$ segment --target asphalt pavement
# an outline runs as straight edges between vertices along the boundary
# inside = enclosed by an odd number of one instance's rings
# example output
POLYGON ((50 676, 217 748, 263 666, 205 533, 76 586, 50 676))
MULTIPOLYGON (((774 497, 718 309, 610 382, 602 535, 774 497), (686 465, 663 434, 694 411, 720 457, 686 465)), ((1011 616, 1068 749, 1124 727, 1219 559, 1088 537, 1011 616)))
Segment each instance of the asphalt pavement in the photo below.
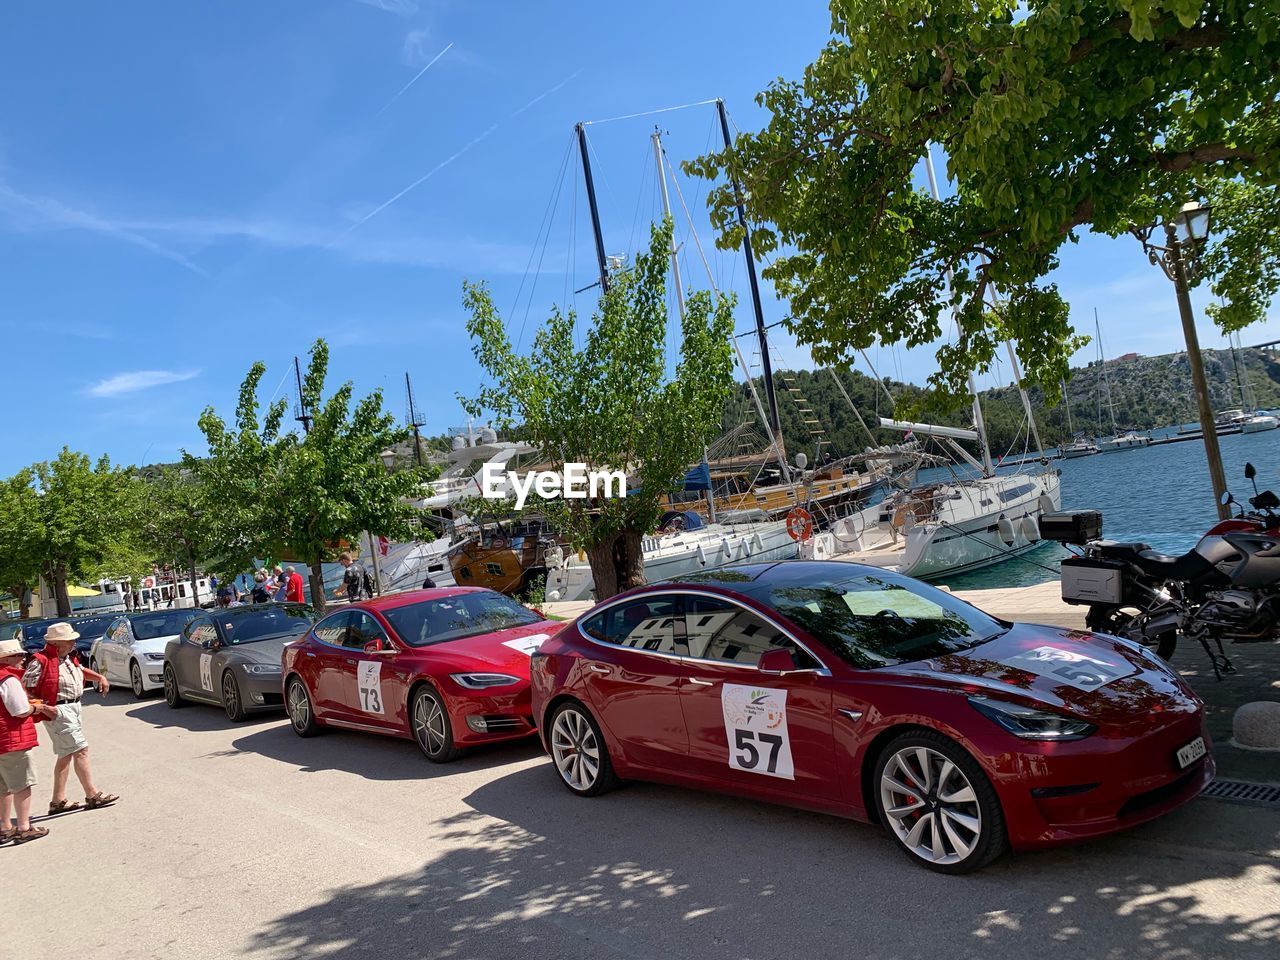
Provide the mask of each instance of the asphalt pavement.
MULTIPOLYGON (((940 877, 910 864, 874 826, 713 795, 637 783, 593 801, 569 795, 533 742, 472 753, 453 765, 431 766, 411 742, 340 732, 303 741, 277 716, 234 725, 215 709, 193 706, 177 711, 115 691, 88 695, 85 720, 99 786, 124 796, 113 808, 46 819, 50 837, 21 847, 0 847, 0 869, 8 892, 0 954, 5 960, 248 958, 438 958, 488 960, 558 958, 913 958, 917 957, 1262 958, 1280 954, 1280 812, 1203 798, 1163 820, 1114 838, 1045 853, 1009 856, 971 877, 940 877)), ((53 756, 45 738, 38 749, 38 807, 47 804, 53 756)))

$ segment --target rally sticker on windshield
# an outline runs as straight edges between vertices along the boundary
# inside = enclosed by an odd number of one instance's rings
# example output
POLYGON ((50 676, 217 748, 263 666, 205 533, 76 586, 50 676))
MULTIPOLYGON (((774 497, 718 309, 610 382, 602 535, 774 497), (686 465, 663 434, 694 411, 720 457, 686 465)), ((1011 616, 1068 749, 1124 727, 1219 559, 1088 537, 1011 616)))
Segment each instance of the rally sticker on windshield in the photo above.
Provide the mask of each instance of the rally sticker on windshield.
POLYGON ((200 661, 199 666, 201 687, 207 692, 213 692, 213 684, 211 672, 211 668, 212 654, 200 654, 200 661))
POLYGON ((382 715, 384 711, 383 703, 381 698, 380 673, 382 665, 381 661, 359 661, 357 679, 358 685, 358 695, 360 708, 366 712, 382 715))
POLYGON ((1048 677, 1081 690, 1091 691, 1120 678, 1134 674, 1138 670, 1126 662, 1116 663, 1099 659, 1076 651, 1050 646, 1042 646, 1021 653, 1002 662, 1008 665, 1042 676, 1048 677))
POLYGON ((507 641, 503 641, 503 645, 519 651, 530 656, 533 652, 538 650, 544 641, 550 639, 550 635, 543 633, 539 633, 513 639, 507 641))
POLYGON ((724 683, 722 687, 722 711, 728 745, 728 763, 731 768, 753 773, 794 780, 794 771, 786 718, 786 690, 724 683))

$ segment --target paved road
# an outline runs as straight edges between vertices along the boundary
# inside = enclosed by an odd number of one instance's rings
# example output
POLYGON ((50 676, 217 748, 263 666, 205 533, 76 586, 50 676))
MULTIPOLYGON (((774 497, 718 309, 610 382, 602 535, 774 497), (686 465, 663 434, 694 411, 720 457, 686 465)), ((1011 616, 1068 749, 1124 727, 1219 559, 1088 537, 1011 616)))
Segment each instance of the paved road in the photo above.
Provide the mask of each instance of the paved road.
MULTIPOLYGON (((591 802, 567 794, 532 744, 492 750, 441 768, 424 762, 411 742, 333 732, 304 742, 278 718, 231 725, 215 710, 193 706, 178 712, 113 691, 104 701, 91 694, 85 715, 101 786, 126 796, 116 808, 52 818, 50 838, 25 846, 0 848, 5 891, 26 876, 19 908, 7 896, 0 958, 43 960, 138 958, 520 958, 784 958, 1049 957, 1127 960, 1280 957, 1280 814, 1207 800, 1123 836, 1057 852, 1005 858, 976 876, 948 879, 911 866, 875 828, 831 818, 656 786, 636 785, 591 802)), ((52 759, 47 743, 41 743, 39 800, 46 801, 52 759)))

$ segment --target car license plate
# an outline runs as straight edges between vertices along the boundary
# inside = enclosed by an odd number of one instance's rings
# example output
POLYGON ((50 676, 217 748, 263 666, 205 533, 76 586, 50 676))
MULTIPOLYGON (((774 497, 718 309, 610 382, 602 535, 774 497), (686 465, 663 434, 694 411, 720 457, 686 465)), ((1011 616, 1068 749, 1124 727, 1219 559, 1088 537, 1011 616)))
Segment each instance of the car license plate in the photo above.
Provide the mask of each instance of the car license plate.
POLYGON ((1185 768, 1206 755, 1207 751, 1206 745, 1203 737, 1198 737, 1176 752, 1176 758, 1180 768, 1185 768))

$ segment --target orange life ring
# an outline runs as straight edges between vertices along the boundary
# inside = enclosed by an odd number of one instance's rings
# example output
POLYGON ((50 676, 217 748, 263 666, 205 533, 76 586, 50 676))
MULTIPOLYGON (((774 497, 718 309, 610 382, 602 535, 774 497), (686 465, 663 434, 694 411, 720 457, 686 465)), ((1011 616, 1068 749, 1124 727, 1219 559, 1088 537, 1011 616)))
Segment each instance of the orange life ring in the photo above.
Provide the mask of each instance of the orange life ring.
POLYGON ((786 520, 786 526, 788 534, 794 541, 807 541, 813 534, 813 517, 805 508, 797 506, 788 513, 786 520))

